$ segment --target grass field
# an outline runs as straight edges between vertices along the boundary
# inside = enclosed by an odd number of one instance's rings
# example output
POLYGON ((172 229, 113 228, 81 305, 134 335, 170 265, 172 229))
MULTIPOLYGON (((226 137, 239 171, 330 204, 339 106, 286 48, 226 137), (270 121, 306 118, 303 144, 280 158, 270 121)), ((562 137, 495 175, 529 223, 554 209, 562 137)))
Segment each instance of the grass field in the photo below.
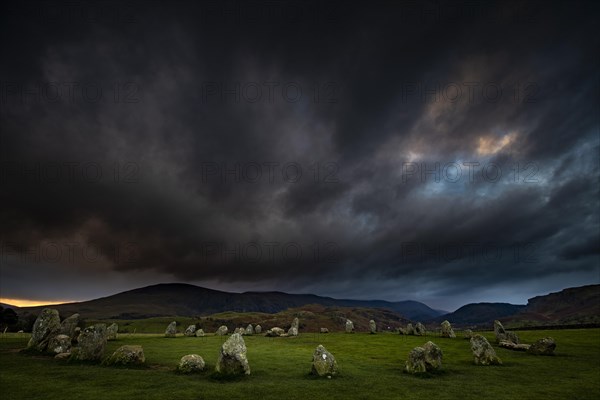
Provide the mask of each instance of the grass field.
MULTIPOLYGON (((107 355, 123 344, 141 344, 144 349, 148 366, 130 369, 57 361, 50 357, 31 355, 19 352, 27 343, 28 335, 8 334, 0 337, 0 399, 15 399, 169 399, 304 399, 522 399, 596 399, 600 391, 600 329, 581 330, 521 331, 517 334, 528 344, 543 336, 553 336, 557 342, 556 356, 551 357, 537 356, 495 348, 505 365, 484 367, 473 365, 469 342, 461 338, 447 339, 436 337, 410 337, 385 333, 375 335, 363 334, 321 334, 305 333, 296 338, 245 337, 252 374, 236 381, 223 381, 212 375, 219 349, 225 338, 217 336, 164 338, 160 335, 144 335, 122 334, 119 339, 108 343, 107 355), (415 377, 402 372, 409 351, 431 339, 444 351, 443 369, 438 373, 415 377), (340 374, 332 379, 318 379, 309 375, 313 349, 321 343, 337 358, 340 374), (191 353, 201 354, 207 364, 207 371, 198 375, 179 375, 174 370, 181 356, 191 353)), ((486 331, 485 336, 492 342, 493 333, 486 331)))

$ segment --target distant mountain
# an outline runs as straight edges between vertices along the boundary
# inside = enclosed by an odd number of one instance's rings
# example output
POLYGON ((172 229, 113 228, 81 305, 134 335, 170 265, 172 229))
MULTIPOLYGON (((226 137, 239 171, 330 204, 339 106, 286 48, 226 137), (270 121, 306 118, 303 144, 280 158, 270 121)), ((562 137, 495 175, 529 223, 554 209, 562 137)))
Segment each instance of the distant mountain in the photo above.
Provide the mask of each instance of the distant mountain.
POLYGON ((589 323, 600 323, 600 285, 589 285, 585 286, 565 289, 559 292, 551 293, 547 295, 534 297, 528 300, 528 304, 521 312, 502 320, 512 325, 563 325, 589 323))
POLYGON ((514 315, 518 313, 525 308, 525 305, 515 305, 507 303, 474 303, 463 306, 451 313, 435 318, 431 322, 439 323, 445 320, 447 320, 454 325, 462 326, 471 325, 486 325, 491 323, 495 320, 514 315))
POLYGON ((4 303, 1 303, 0 301, 0 306, 4 308, 10 308, 15 309, 15 310, 19 308, 19 307, 12 305, 4 303))
MULTIPOLYGON (((276 313, 291 308, 295 308, 310 304, 317 304, 329 307, 352 307, 389 309, 411 320, 428 320, 441 314, 420 302, 412 301, 390 302, 379 300, 361 300, 337 299, 309 294, 289 294, 281 292, 258 292, 232 293, 209 289, 192 285, 191 284, 160 284, 132 290, 106 297, 83 302, 53 305, 63 316, 78 312, 83 318, 98 319, 116 318, 125 319, 133 319, 164 316, 204 316, 229 311, 242 313, 249 312, 276 313)), ((44 306, 19 308, 19 312, 37 314, 44 306)))

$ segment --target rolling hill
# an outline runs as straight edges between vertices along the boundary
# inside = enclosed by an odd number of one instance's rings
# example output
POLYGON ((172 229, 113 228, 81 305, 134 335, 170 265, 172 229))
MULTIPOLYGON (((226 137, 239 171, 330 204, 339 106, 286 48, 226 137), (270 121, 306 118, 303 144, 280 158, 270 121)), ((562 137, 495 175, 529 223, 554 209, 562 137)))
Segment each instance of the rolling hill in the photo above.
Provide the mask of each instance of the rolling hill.
POLYGON ((514 315, 518 313, 526 307, 525 305, 515 305, 507 303, 472 303, 461 307, 453 312, 436 318, 431 321, 433 323, 440 323, 445 320, 449 321, 454 325, 460 326, 473 325, 487 325, 491 323, 495 320, 514 315))
MULTIPOLYGON (((281 292, 255 292, 233 293, 209 289, 192 285, 175 283, 177 284, 161 284, 140 288, 93 300, 82 302, 53 305, 63 316, 78 312, 83 318, 96 319, 135 319, 165 316, 206 316, 223 312, 235 312, 242 313, 257 312, 274 314, 290 308, 295 308, 310 304, 316 304, 328 307, 343 307, 388 309, 410 320, 427 320, 442 314, 422 303, 413 301, 390 302, 379 300, 359 300, 337 299, 309 294, 289 294, 281 292)), ((19 308, 19 314, 37 314, 44 306, 19 308)))

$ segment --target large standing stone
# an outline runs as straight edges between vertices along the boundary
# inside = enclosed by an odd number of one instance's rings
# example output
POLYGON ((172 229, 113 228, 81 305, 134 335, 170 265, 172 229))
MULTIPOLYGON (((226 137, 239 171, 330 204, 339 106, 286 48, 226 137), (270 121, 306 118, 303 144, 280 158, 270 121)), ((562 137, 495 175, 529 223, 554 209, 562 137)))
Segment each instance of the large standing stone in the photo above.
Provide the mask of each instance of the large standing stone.
POLYGON ((145 357, 142 346, 136 345, 125 345, 118 348, 110 357, 105 364, 112 365, 141 365, 145 363, 145 357))
POLYGON ((204 333, 203 329, 198 329, 195 333, 196 337, 204 337, 205 335, 205 331, 204 333))
POLYGON ((222 336, 227 335, 228 331, 228 330, 227 326, 223 325, 219 327, 215 333, 215 335, 220 336, 222 336))
POLYGON ((76 330, 80 320, 80 316, 77 312, 69 317, 63 320, 60 327, 60 334, 66 335, 73 340, 76 336, 76 330))
POLYGON ((71 338, 67 335, 63 334, 59 334, 59 335, 52 337, 49 342, 48 347, 48 351, 55 354, 65 353, 69 353, 71 349, 71 338))
POLYGON ((60 331, 61 326, 60 317, 58 311, 54 309, 43 309, 37 318, 33 326, 32 335, 28 343, 28 347, 39 351, 45 351, 51 338, 57 335, 60 331))
POLYGON ((202 357, 196 354, 190 354, 182 357, 177 367, 177 371, 183 373, 192 373, 199 372, 203 371, 205 367, 205 363, 202 357))
POLYGON ((511 342, 515 344, 520 344, 519 339, 517 335, 513 332, 506 331, 500 321, 496 320, 494 322, 494 331, 496 338, 496 342, 499 343, 502 341, 507 341, 511 342))
POLYGON ((417 323, 414 328, 414 335, 418 336, 422 336, 426 335, 426 329, 424 325, 422 323, 418 322, 417 323))
POLYGON ((528 352, 532 354, 539 355, 553 355, 556 347, 556 343, 552 337, 545 337, 547 338, 540 339, 535 342, 529 347, 528 352))
POLYGON ((354 333, 354 325, 352 321, 348 319, 346 319, 345 328, 346 333, 354 333))
POLYGON ((288 336, 298 336, 299 330, 299 319, 296 317, 295 317, 289 330, 288 331, 288 336))
POLYGON ((104 324, 96 324, 96 325, 85 328, 80 335, 78 339, 78 347, 71 351, 76 359, 81 360, 99 361, 103 357, 107 340, 106 325, 104 324))
POLYGON ((441 335, 442 337, 451 338, 455 338, 456 336, 453 330, 449 321, 446 320, 441 323, 441 335))
POLYGON ((501 360, 496 354, 494 350, 486 338, 481 335, 477 334, 470 339, 471 348, 474 358, 474 363, 477 365, 498 365, 503 364, 501 360))
POLYGON ((270 337, 277 337, 281 336, 285 334, 285 330, 281 328, 277 327, 273 327, 266 332, 265 336, 270 337))
POLYGON ((262 330, 262 329, 261 325, 256 325, 254 329, 254 332, 257 334, 261 334, 262 330))
POLYGON ((374 320, 370 320, 369 323, 370 332, 371 334, 375 334, 377 329, 376 326, 376 324, 374 320))
POLYGON ((165 337, 169 337, 173 338, 176 337, 177 332, 176 325, 177 327, 177 323, 176 321, 172 321, 168 326, 165 331, 165 337))
POLYGON ((413 374, 440 369, 442 365, 443 352, 434 342, 429 341, 422 347, 416 347, 410 352, 405 365, 405 371, 413 374))
POLYGON ((415 331, 413 326, 412 323, 408 323, 406 329, 405 328, 406 335, 415 335, 415 331))
POLYGON ((216 371, 221 374, 226 375, 250 375, 250 369, 246 354, 247 350, 243 338, 240 334, 234 333, 222 346, 216 366, 216 371))
POLYGON ((245 333, 247 335, 253 335, 254 333, 254 329, 252 325, 253 324, 249 324, 246 328, 245 333))
POLYGON ((337 364, 334 356, 330 353, 320 344, 315 350, 313 354, 313 360, 311 373, 315 375, 321 376, 326 376, 330 377, 336 374, 337 370, 337 364))
POLYGON ((443 353, 440 347, 434 343, 429 341, 422 347, 425 351, 425 362, 427 370, 435 370, 441 368, 442 364, 443 353))
POLYGON ((189 325, 184 332, 184 335, 188 337, 192 337, 195 336, 196 330, 196 325, 194 324, 190 325, 189 325))
POLYGON ((118 328, 118 324, 114 323, 107 327, 107 340, 116 340, 117 338, 118 328))

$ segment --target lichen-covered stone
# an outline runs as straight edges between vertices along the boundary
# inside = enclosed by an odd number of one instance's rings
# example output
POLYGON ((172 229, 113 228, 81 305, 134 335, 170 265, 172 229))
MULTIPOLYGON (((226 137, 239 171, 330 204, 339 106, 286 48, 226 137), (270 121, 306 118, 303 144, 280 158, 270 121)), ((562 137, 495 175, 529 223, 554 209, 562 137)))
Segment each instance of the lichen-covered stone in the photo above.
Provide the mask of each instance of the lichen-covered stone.
POLYGON ((442 337, 451 338, 455 338, 456 336, 453 330, 449 321, 446 320, 441 323, 441 335, 442 337))
POLYGON ((234 333, 222 346, 216 366, 217 373, 224 375, 250 375, 250 367, 246 356, 247 351, 243 337, 240 334, 234 333))
POLYGON ((334 356, 323 347, 325 346, 319 345, 315 350, 313 354, 313 358, 311 374, 322 377, 325 376, 330 377, 334 376, 337 372, 337 363, 334 356))
POLYGON ((68 335, 62 334, 58 334, 60 335, 53 336, 49 341, 47 349, 50 352, 56 354, 65 353, 69 353, 71 349, 72 344, 71 343, 71 339, 68 335))
POLYGON ((270 337, 279 337, 285 334, 285 330, 281 328, 277 327, 274 327, 270 329, 265 333, 265 336, 270 337))
POLYGON ((412 374, 421 373, 440 369, 442 365, 443 352, 434 342, 429 341, 422 347, 415 347, 409 354, 405 366, 405 371, 412 374))
POLYGON ((425 355, 425 350, 421 347, 414 347, 410 352, 408 356, 405 366, 405 372, 413 374, 426 372, 425 355))
POLYGON ((370 320, 369 322, 369 326, 370 332, 371 334, 375 334, 377 329, 376 326, 376 324, 374 320, 370 320))
POLYGON ((254 329, 254 331, 256 334, 260 334, 262 333, 262 329, 261 325, 256 325, 254 329))
POLYGON ((329 332, 328 328, 320 328, 320 333, 329 333, 329 332))
POLYGON ((246 328, 245 333, 245 335, 249 335, 249 336, 254 334, 254 329, 252 325, 253 324, 249 324, 246 328))
POLYGON ((63 320, 61 323, 59 334, 67 335, 69 338, 74 339, 76 336, 76 330, 78 325, 80 321, 80 316, 77 312, 69 317, 63 320))
POLYGON ((515 344, 520 344, 519 339, 517 335, 513 332, 506 331, 500 321, 496 320, 494 322, 494 331, 496 338, 496 342, 499 343, 502 341, 507 341, 511 342, 515 344))
POLYGON ((65 353, 60 353, 55 355, 54 358, 58 360, 67 360, 73 355, 69 352, 63 352, 65 353))
POLYGON ((141 365, 145 363, 145 357, 142 346, 136 345, 125 345, 118 348, 109 358, 106 363, 108 365, 141 365))
POLYGON ((299 332, 299 319, 296 317, 295 317, 289 330, 288 331, 288 336, 298 336, 299 332))
POLYGON ((182 357, 177 367, 177 371, 183 373, 195 373, 203 371, 205 368, 205 363, 202 357, 196 354, 190 354, 182 357))
POLYGON ((547 337, 538 340, 531 345, 528 350, 529 354, 540 355, 553 355, 555 350, 556 346, 555 340, 551 337, 547 337))
POLYGON ((80 335, 78 339, 78 346, 72 350, 73 357, 78 360, 98 361, 103 357, 107 340, 106 328, 106 324, 96 324, 96 325, 85 328, 80 335))
POLYGON ((184 335, 188 337, 192 337, 195 336, 196 330, 196 325, 192 324, 193 325, 189 325, 184 332, 184 335))
POLYGON ((434 343, 429 341, 422 347, 425 351, 425 362, 427 370, 435 370, 441 368, 442 364, 443 353, 440 347, 434 343))
POLYGON ((463 333, 464 340, 465 339, 470 340, 473 336, 473 331, 470 329, 466 329, 463 333))
POLYGON ((205 333, 203 329, 199 329, 195 332, 195 336, 198 337, 204 337, 205 335, 205 333))
POLYGON ((28 348, 40 351, 46 351, 50 339, 55 336, 60 332, 61 325, 60 318, 58 311, 54 309, 47 309, 42 310, 34 323, 31 337, 28 343, 28 348))
POLYGON ((352 320, 346 319, 345 328, 346 333, 354 333, 354 325, 352 320))
POLYGON ((530 348, 530 344, 516 344, 513 342, 506 340, 501 340, 498 345, 501 347, 512 350, 519 351, 526 351, 530 348))
POLYGON ((227 335, 228 331, 228 330, 227 326, 223 325, 219 327, 215 333, 215 335, 220 336, 222 336, 227 335))
POLYGON ((406 329, 405 328, 406 335, 415 335, 415 330, 412 324, 413 323, 408 323, 406 329))
POLYGON ((176 325, 177 327, 177 323, 176 321, 172 321, 167 327, 165 331, 165 337, 169 337, 172 338, 176 337, 177 332, 176 325))
POLYGON ((417 323, 414 328, 414 335, 418 336, 422 336, 426 335, 426 329, 424 325, 422 323, 418 322, 417 323))
POLYGON ((235 328, 234 333, 237 333, 243 336, 245 333, 245 329, 242 327, 237 327, 239 328, 235 328))
POLYGON ((115 340, 117 339, 118 329, 118 324, 114 323, 107 327, 107 340, 115 340))
POLYGON ((496 355, 495 351, 485 337, 481 335, 477 334, 470 339, 471 348, 474 358, 474 363, 477 365, 498 365, 502 364, 501 359, 496 355))

